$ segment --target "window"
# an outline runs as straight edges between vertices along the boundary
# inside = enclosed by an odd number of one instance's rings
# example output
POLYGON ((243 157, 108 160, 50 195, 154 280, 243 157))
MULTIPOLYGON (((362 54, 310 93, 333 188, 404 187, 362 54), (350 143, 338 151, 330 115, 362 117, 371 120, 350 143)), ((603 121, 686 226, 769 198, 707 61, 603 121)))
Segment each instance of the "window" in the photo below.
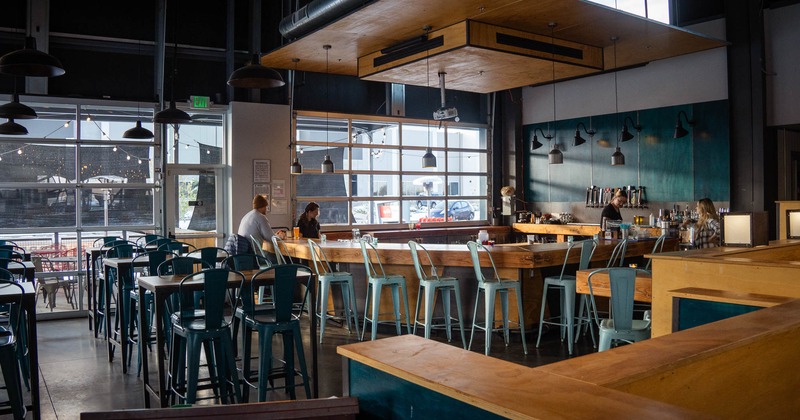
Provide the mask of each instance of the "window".
POLYGON ((447 122, 439 126, 439 122, 398 119, 376 119, 361 117, 332 116, 328 118, 314 113, 298 113, 296 120, 297 156, 303 168, 303 174, 295 177, 297 200, 297 218, 309 202, 314 201, 321 205, 319 223, 333 225, 405 225, 409 223, 462 223, 474 220, 485 221, 488 214, 488 183, 489 163, 486 128, 482 125, 447 122), (437 168, 422 168, 422 157, 429 145, 437 159, 437 168), (325 157, 329 155, 335 166, 335 174, 320 174, 320 166, 325 157))
POLYGON ((670 24, 669 7, 669 0, 588 0, 591 2, 600 4, 608 7, 617 9, 629 13, 667 24, 670 24))
POLYGON ((153 228, 156 223, 155 169, 159 150, 153 140, 131 140, 121 138, 124 131, 134 126, 137 119, 141 118, 145 127, 152 130, 152 108, 137 110, 136 106, 116 106, 61 103, 26 103, 37 111, 38 119, 19 121, 30 133, 20 136, 3 136, 0 141, 0 226, 7 231, 36 228, 43 230, 79 228, 100 230, 112 226, 116 228, 153 228))

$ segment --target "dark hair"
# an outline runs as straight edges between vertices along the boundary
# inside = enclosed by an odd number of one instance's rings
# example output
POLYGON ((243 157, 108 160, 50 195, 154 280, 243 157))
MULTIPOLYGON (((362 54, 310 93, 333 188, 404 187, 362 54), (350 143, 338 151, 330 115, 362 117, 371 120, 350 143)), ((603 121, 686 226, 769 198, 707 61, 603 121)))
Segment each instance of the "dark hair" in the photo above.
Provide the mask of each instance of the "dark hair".
POLYGON ((308 213, 316 210, 321 207, 317 203, 312 201, 307 204, 304 211, 300 217, 299 220, 309 220, 308 213))

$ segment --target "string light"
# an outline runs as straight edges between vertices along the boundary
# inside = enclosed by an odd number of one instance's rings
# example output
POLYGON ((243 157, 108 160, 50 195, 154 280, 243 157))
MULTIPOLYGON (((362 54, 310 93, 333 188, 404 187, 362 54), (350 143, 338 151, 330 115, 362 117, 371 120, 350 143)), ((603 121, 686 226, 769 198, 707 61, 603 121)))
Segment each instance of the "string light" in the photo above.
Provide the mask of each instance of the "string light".
POLYGON ((20 149, 17 149, 17 153, 18 155, 22 155, 23 151, 22 153, 22 148, 18 148, 20 149))
POLYGON ((126 160, 130 160, 131 158, 129 154, 126 156, 126 160))
POLYGON ((65 127, 63 128, 68 128, 70 125, 70 121, 66 121, 68 122, 65 122, 63 126, 65 127))

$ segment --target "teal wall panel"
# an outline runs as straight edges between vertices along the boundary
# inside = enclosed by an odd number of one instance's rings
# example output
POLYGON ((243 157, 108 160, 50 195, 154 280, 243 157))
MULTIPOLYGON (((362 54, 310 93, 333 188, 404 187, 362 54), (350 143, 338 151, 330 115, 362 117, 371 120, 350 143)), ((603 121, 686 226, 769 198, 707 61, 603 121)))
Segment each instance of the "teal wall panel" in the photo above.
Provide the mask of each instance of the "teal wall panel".
MULTIPOLYGON (((527 200, 538 202, 584 202, 586 188, 591 185, 602 187, 632 185, 646 186, 648 200, 662 202, 690 202, 707 196, 716 201, 730 201, 730 159, 727 100, 677 106, 591 117, 591 127, 597 131, 592 140, 581 146, 572 146, 578 122, 590 127, 590 117, 527 125, 524 128, 526 142, 524 175, 527 200), (564 165, 549 165, 547 156, 552 146, 537 131, 539 140, 544 146, 534 151, 529 150, 535 129, 540 129, 545 133, 553 133, 559 148, 564 155, 564 165), (676 118, 681 109, 697 122, 695 127, 683 126, 690 130, 690 135, 679 139, 673 139, 676 118), (611 155, 618 143, 627 163, 623 166, 611 166, 611 155), (628 129, 636 137, 630 141, 617 143, 623 122, 628 122, 628 129), (632 126, 632 120, 643 127, 638 134, 632 126)), ((581 135, 589 141, 589 136, 582 131, 581 135)))
POLYGON ((484 410, 420 386, 352 360, 348 360, 349 380, 349 395, 358 398, 359 404, 359 419, 408 419, 412 418, 429 419, 443 419, 457 417, 461 420, 496 419, 503 418, 484 410))

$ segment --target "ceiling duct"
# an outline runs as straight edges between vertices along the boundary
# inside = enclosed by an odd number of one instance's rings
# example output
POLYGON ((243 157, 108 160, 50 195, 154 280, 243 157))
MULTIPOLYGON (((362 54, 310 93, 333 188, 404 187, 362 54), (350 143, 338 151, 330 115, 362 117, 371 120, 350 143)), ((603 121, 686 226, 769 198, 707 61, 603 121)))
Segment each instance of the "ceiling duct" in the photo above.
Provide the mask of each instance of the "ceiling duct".
POLYGON ((293 13, 283 18, 279 25, 279 30, 283 37, 289 39, 295 39, 324 26, 364 4, 370 3, 370 1, 364 0, 314 0, 293 13))

